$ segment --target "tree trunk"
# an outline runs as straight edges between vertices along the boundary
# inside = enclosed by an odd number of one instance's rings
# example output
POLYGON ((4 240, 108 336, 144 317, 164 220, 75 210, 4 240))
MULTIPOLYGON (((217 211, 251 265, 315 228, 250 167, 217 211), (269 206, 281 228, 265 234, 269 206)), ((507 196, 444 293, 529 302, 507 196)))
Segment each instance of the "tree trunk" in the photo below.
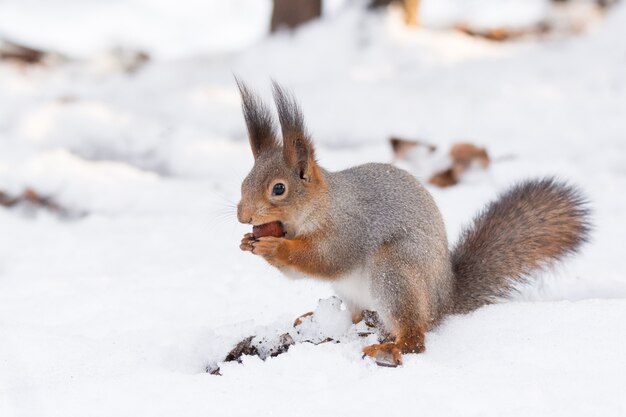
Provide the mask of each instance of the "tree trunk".
POLYGON ((273 11, 271 21, 271 33, 283 27, 292 29, 308 21, 312 20, 321 16, 321 12, 322 0, 273 0, 273 11))

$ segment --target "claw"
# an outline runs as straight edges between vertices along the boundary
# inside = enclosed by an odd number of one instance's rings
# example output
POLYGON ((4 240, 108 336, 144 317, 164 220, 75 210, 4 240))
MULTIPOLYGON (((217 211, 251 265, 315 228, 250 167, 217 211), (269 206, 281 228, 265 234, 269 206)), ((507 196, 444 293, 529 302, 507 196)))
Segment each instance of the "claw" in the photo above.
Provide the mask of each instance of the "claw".
POLYGON ((254 248, 253 244, 255 241, 254 237, 252 233, 246 233, 243 237, 239 246, 242 251, 248 251, 252 252, 254 248))

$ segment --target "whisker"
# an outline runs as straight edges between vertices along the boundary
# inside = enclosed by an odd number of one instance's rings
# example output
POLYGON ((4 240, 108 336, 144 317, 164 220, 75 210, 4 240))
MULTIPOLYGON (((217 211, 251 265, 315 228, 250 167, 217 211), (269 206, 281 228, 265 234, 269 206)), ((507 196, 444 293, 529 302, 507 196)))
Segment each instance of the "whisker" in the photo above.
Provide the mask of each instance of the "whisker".
POLYGON ((207 191, 213 195, 213 196, 217 197, 221 200, 221 204, 225 204, 229 206, 236 207, 237 205, 238 204, 223 194, 219 192, 215 189, 210 189, 207 191))

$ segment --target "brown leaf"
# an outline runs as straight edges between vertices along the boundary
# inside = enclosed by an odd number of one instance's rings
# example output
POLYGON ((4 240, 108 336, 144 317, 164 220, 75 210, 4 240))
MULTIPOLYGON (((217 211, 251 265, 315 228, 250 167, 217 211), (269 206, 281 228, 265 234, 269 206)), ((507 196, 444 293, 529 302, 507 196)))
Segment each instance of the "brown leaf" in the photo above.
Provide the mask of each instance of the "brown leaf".
POLYGON ((0 205, 6 207, 11 207, 17 204, 18 200, 15 198, 11 197, 6 193, 0 191, 0 205))
POLYGON ((471 165, 475 160, 484 168, 488 167, 490 163, 490 159, 486 150, 470 143, 457 143, 452 146, 450 150, 450 154, 454 166, 461 166, 465 169, 471 165))
POLYGON ((311 311, 306 313, 305 313, 300 316, 294 321, 293 326, 294 328, 302 324, 304 318, 312 316, 315 313, 311 311))
POLYGON ((244 355, 258 355, 258 351, 256 347, 252 345, 252 341, 255 336, 249 336, 238 343, 225 357, 224 362, 236 361, 240 361, 240 358, 244 355))
POLYGON ((292 337, 289 333, 283 333, 279 338, 279 344, 270 350, 270 357, 275 357, 279 355, 288 351, 290 346, 295 345, 295 342, 292 337))
POLYGON ((443 188, 449 187, 457 184, 459 180, 458 177, 453 168, 449 168, 445 170, 435 174, 429 179, 429 183, 436 186, 443 188))
POLYGON ((460 181, 462 174, 470 168, 475 161, 483 168, 487 168, 490 163, 490 159, 485 148, 481 148, 471 143, 457 143, 452 146, 449 153, 452 161, 452 167, 436 173, 429 179, 429 183, 443 188, 455 185, 460 181))
POLYGON ((46 52, 45 51, 8 41, 4 41, 0 46, 0 59, 17 62, 21 64, 38 64, 42 62, 46 56, 46 52))
POLYGON ((426 147, 430 153, 434 152, 437 149, 435 145, 430 144, 423 141, 413 140, 397 137, 391 137, 389 140, 393 150, 394 154, 394 159, 399 160, 404 160, 407 156, 411 149, 418 147, 426 147))
POLYGON ((536 25, 527 28, 515 29, 503 27, 498 27, 482 29, 473 28, 466 24, 459 24, 455 26, 455 29, 467 35, 474 37, 478 37, 493 41, 499 42, 516 39, 530 35, 541 35, 545 34, 553 29, 552 25, 547 22, 541 22, 536 25))
POLYGON ((55 213, 63 217, 76 218, 84 216, 87 213, 81 212, 77 212, 71 211, 55 202, 52 197, 42 195, 33 189, 31 188, 26 188, 22 193, 16 196, 11 196, 6 193, 0 191, 0 205, 9 208, 20 205, 29 208, 43 208, 55 213))

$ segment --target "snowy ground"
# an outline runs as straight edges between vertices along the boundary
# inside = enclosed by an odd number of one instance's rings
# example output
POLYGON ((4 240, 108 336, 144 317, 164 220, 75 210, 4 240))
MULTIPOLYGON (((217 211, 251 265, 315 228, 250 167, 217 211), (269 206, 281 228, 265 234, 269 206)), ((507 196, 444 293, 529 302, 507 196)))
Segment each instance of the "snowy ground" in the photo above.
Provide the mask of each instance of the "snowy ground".
POLYGON ((337 8, 330 16, 297 32, 260 40, 238 52, 160 59, 133 75, 113 71, 96 57, 51 68, 21 68, 0 64, 0 190, 18 193, 28 185, 87 217, 66 221, 51 213, 0 209, 0 416, 250 416, 377 415, 568 416, 625 415, 626 335, 626 278, 623 268, 626 215, 626 5, 620 5, 600 24, 581 36, 547 41, 495 44, 448 32, 404 29, 396 12, 364 14, 351 7, 337 8), (461 185, 444 190, 431 189, 444 214, 451 242, 471 216, 497 193, 521 178, 553 174, 580 185, 593 204, 595 226, 592 243, 562 268, 544 273, 509 303, 486 307, 467 316, 453 317, 428 336, 427 353, 407 356, 401 369, 385 369, 361 359, 360 349, 367 341, 346 333, 344 344, 298 344, 284 354, 264 362, 255 357, 221 365, 222 377, 203 372, 245 335, 283 331, 298 315, 315 308, 319 299, 333 295, 329 286, 309 280, 290 281, 252 255, 238 251, 238 242, 248 228, 237 224, 234 212, 240 182, 252 163, 232 73, 236 73, 268 98, 270 76, 293 89, 301 101, 323 165, 334 170, 368 161, 391 161, 387 138, 392 135, 422 138, 442 146, 464 139, 486 146, 496 161, 487 172, 472 173, 461 185))

